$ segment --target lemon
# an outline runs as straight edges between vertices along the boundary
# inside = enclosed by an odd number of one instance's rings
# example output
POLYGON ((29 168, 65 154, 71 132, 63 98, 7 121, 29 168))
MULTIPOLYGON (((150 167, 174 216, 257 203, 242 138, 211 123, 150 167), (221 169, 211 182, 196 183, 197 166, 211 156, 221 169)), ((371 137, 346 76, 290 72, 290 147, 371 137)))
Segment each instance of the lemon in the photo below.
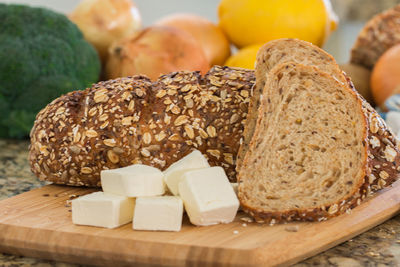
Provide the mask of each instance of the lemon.
POLYGON ((229 57, 225 63, 226 66, 235 67, 239 67, 249 69, 254 69, 255 65, 256 57, 258 51, 261 47, 264 44, 255 44, 257 45, 252 45, 241 49, 235 54, 229 57))
POLYGON ((308 41, 318 46, 322 46, 329 35, 337 26, 337 17, 333 11, 329 0, 225 0, 221 0, 218 10, 219 22, 221 27, 227 35, 231 42, 240 48, 254 44, 265 43, 272 40, 282 38, 296 38, 308 41))

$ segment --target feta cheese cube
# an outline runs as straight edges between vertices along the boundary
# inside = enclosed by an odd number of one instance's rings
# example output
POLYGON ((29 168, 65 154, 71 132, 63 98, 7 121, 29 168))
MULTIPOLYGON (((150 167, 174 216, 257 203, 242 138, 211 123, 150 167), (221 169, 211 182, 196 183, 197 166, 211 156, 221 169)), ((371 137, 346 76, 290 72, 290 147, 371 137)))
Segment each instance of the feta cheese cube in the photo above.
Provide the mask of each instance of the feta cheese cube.
POLYGON ((165 185, 162 172, 158 169, 153 167, 140 164, 136 164, 127 167, 116 169, 101 171, 101 181, 103 192, 120 195, 128 197, 151 196, 163 195, 165 191, 165 185))
POLYGON ((164 172, 164 179, 167 186, 170 191, 173 195, 179 195, 178 185, 182 178, 184 173, 187 171, 205 168, 209 168, 210 166, 207 160, 200 151, 195 150, 178 161, 169 166, 164 172))
POLYGON ((184 173, 182 181, 179 184, 179 193, 184 203, 185 209, 190 219, 191 223, 201 226, 211 225, 221 223, 229 223, 233 221, 239 208, 239 202, 233 188, 230 183, 224 171, 221 167, 212 167, 210 168, 190 171, 184 173))
POLYGON ((394 111, 389 111, 386 115, 386 121, 387 125, 391 128, 392 131, 396 133, 400 131, 400 112, 394 111))
POLYGON ((236 195, 238 195, 238 183, 230 183, 236 195))
POLYGON ((118 227, 132 221, 133 212, 135 203, 134 199, 112 194, 107 194, 103 192, 95 192, 72 200, 72 220, 74 224, 111 228, 118 227))
POLYGON ((183 204, 182 200, 178 197, 172 196, 164 196, 160 197, 140 197, 136 199, 136 204, 134 214, 133 225, 133 229, 138 230, 165 231, 180 231, 182 223, 183 209, 183 204))

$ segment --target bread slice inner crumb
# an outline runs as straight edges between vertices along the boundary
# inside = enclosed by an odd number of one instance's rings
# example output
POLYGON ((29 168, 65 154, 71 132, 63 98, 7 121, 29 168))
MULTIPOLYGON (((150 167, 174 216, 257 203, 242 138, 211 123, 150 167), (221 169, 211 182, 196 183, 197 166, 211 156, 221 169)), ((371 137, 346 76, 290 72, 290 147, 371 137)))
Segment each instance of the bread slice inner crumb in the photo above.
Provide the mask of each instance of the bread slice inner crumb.
POLYGON ((271 212, 298 209, 305 209, 330 205, 341 200, 354 193, 362 184, 364 177, 364 168, 366 163, 365 148, 362 142, 365 137, 365 124, 360 105, 351 91, 341 85, 328 75, 323 75, 314 68, 303 66, 301 71, 295 68, 276 71, 281 65, 274 68, 264 90, 259 123, 245 158, 245 165, 241 171, 240 177, 245 176, 241 180, 240 191, 243 195, 244 203, 249 206, 271 212), (303 71, 311 68, 315 72, 303 71))
POLYGON ((242 145, 239 151, 237 163, 237 169, 240 169, 243 159, 254 132, 254 128, 257 120, 258 112, 258 108, 260 104, 260 97, 268 77, 269 72, 275 65, 291 62, 299 63, 310 66, 315 66, 333 76, 333 78, 340 82, 340 83, 347 84, 347 82, 341 71, 332 56, 319 48, 307 42, 295 39, 279 39, 268 43, 260 49, 257 56, 256 79, 256 83, 253 90, 251 102, 246 122, 242 145))

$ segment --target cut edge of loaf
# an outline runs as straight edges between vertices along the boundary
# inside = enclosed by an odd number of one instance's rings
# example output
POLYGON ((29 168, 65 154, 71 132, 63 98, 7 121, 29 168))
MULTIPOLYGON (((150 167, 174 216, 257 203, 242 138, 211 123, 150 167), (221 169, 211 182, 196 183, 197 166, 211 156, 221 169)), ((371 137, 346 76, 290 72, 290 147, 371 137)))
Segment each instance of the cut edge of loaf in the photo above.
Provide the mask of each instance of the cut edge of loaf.
POLYGON ((343 74, 347 80, 349 88, 355 92, 362 101, 363 110, 368 119, 368 136, 369 158, 368 167, 370 170, 370 174, 369 178, 370 182, 370 187, 366 188, 372 192, 375 192, 383 188, 391 185, 400 178, 400 142, 398 138, 386 124, 386 123, 372 106, 363 97, 356 89, 349 76, 344 71, 343 74))
MULTIPOLYGON (((369 178, 370 171, 367 167, 368 160, 367 141, 368 121, 366 115, 363 110, 362 102, 357 93, 346 86, 339 83, 328 74, 319 70, 318 68, 311 66, 307 66, 293 62, 275 66, 273 71, 270 73, 275 73, 288 66, 294 66, 305 69, 311 70, 319 75, 332 79, 336 84, 336 85, 349 92, 354 98, 358 105, 360 112, 362 112, 364 120, 363 119, 364 126, 363 141, 365 152, 364 156, 365 166, 363 170, 362 169, 363 174, 359 181, 354 187, 353 191, 344 197, 327 206, 321 207, 312 207, 304 209, 300 209, 284 210, 276 212, 267 212, 248 205, 243 198, 242 185, 244 177, 246 174, 246 168, 249 163, 252 151, 257 148, 256 140, 258 135, 260 135, 262 128, 261 122, 262 116, 258 117, 256 129, 250 144, 250 148, 244 159, 243 165, 238 174, 239 192, 239 197, 243 210, 251 215, 260 223, 268 223, 272 224, 285 221, 303 220, 306 221, 319 221, 339 215, 360 204, 362 200, 372 192, 367 189, 370 183, 369 178)), ((266 102, 259 108, 259 115, 262 115, 264 111, 263 108, 266 102)), ((264 88, 264 95, 266 92, 266 88, 264 88)))
POLYGON ((268 71, 272 69, 275 64, 290 62, 295 62, 305 64, 305 65, 320 66, 327 69, 331 69, 333 71, 327 72, 334 76, 334 78, 344 84, 348 82, 340 69, 335 60, 331 55, 322 49, 306 41, 292 38, 284 38, 271 41, 263 45, 259 50, 257 54, 255 71, 256 77, 256 82, 252 90, 252 94, 246 119, 244 131, 236 162, 236 170, 240 169, 242 163, 249 144, 254 133, 255 126, 257 121, 258 112, 258 108, 263 89, 268 75, 268 71), (269 61, 273 52, 281 52, 285 49, 289 48, 295 50, 295 54, 301 51, 306 51, 308 55, 297 58, 286 59, 282 61, 283 58, 294 55, 287 52, 283 52, 278 62, 274 62, 271 67, 269 61), (319 64, 318 59, 322 62, 326 62, 326 64, 319 64), (310 60, 313 64, 309 64, 310 60))

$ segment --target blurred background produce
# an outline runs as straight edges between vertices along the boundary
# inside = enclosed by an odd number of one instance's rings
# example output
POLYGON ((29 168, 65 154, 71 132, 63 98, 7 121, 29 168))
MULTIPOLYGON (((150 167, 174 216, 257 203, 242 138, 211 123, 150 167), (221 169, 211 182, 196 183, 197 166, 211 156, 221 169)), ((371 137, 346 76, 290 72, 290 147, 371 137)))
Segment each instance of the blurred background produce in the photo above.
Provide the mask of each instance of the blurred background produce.
POLYGON ((98 80, 100 71, 100 62, 96 51, 83 37, 76 25, 69 21, 66 16, 44 8, 33 8, 26 6, 0 4, 0 137, 22 138, 28 136, 34 121, 36 114, 50 102, 59 96, 70 91, 85 88, 98 80))
POLYGON ((106 61, 108 52, 108 48, 113 42, 126 37, 129 37, 141 28, 141 19, 139 11, 135 4, 130 0, 82 0, 70 14, 69 17, 80 29, 83 33, 86 40, 93 44, 97 50, 104 65, 106 61))
POLYGON ((247 46, 242 48, 236 52, 236 53, 229 57, 225 63, 225 65, 232 67, 240 67, 244 68, 253 69, 255 68, 255 62, 257 53, 263 44, 263 43, 259 44, 256 44, 247 46))
POLYGON ((143 74, 154 80, 158 78, 160 75, 175 71, 184 70, 200 71, 204 74, 209 70, 209 64, 201 46, 192 36, 185 32, 175 28, 163 26, 152 26, 142 30, 129 38, 114 42, 109 49, 109 56, 106 64, 105 73, 108 79, 126 76, 143 74))
POLYGON ((210 66, 217 65, 223 65, 231 53, 230 43, 226 36, 220 27, 203 17, 194 14, 186 13, 176 13, 162 18, 154 24, 159 25, 174 27, 183 31, 191 35, 201 46, 210 65, 210 66))
MULTIPOLYGON (((4 1, 0 2, 22 3, 37 6, 44 6, 65 14, 77 25, 85 37, 96 49, 101 59, 103 72, 101 79, 106 79, 138 74, 144 74, 155 80, 160 74, 181 70, 198 70, 204 73, 215 64, 249 68, 254 68, 255 57, 259 47, 267 41, 278 38, 294 37, 309 41, 322 47, 334 56, 344 70, 352 79, 357 89, 372 105, 377 104, 387 110, 384 104, 398 87, 397 83, 396 61, 397 51, 390 57, 383 57, 372 72, 360 66, 349 64, 350 50, 361 28, 375 14, 395 5, 399 0, 245 0, 195 0, 69 0, 12 0, 4 1)), ((69 83, 68 89, 54 90, 46 94, 48 102, 64 91, 79 89, 87 85, 78 84, 72 79, 59 78, 60 83, 69 83)), ((0 113, 6 113, 16 106, 9 102, 8 96, 0 94, 0 113)), ((27 121, 32 120, 33 115, 28 116, 18 108, 12 118, 18 117, 15 121, 27 121)), ((58 56, 54 56, 54 60, 61 60, 62 56, 71 57, 70 51, 66 50, 58 56)), ((18 123, 13 124, 7 119, 7 127, 19 129, 18 123)), ((37 80, 46 79, 38 75, 37 80)), ((81 57, 82 65, 86 57, 81 57)), ((98 79, 90 78, 92 83, 98 79)), ((58 34, 66 33, 61 29, 58 34)), ((0 132, 4 132, 4 125, 0 132)), ((39 86, 45 88, 51 86, 39 86)))
POLYGON ((394 46, 385 52, 379 59, 376 63, 373 69, 371 79, 371 87, 373 96, 377 105, 380 106, 393 94, 400 94, 400 44, 394 46))
MULTIPOLYGON (((356 38, 359 31, 367 20, 371 18, 373 15, 391 7, 400 2, 399 0, 331 0, 333 9, 339 18, 339 23, 337 28, 331 35, 323 47, 325 49, 336 58, 339 63, 346 63, 349 58, 349 52, 356 38)), ((140 12, 143 27, 149 26, 163 17, 176 13, 192 13, 206 18, 215 24, 218 23, 218 7, 221 1, 215 0, 132 0, 135 4, 140 12)), ((9 0, 0 0, 0 2, 19 3, 47 7, 53 10, 66 14, 70 14, 82 0, 9 0)))
POLYGON ((222 0, 218 6, 219 24, 232 42, 238 48, 261 43, 265 43, 272 40, 282 38, 296 38, 308 41, 318 46, 322 46, 332 30, 336 29, 337 25, 337 18, 330 6, 330 2, 321 0, 249 0, 245 1, 241 0, 222 0))

